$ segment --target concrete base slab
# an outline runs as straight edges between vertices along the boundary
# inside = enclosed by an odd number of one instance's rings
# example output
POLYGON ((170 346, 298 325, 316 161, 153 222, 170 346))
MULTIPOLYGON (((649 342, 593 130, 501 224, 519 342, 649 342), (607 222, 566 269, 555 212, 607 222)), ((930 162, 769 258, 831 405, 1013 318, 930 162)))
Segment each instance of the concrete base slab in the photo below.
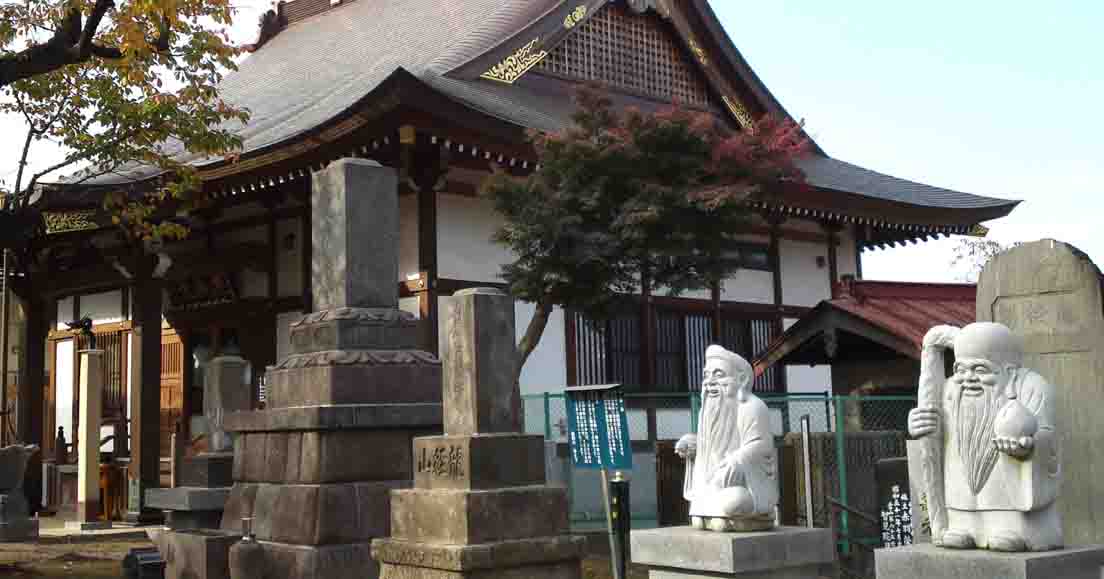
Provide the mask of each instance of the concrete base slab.
POLYGON ((39 539, 39 520, 29 518, 16 521, 11 521, 0 523, 0 542, 18 542, 39 539))
POLYGON ((696 530, 687 526, 637 531, 631 533, 631 550, 633 563, 647 566, 650 579, 675 579, 729 577, 745 579, 811 579, 837 576, 836 556, 831 531, 827 529, 812 529, 804 527, 778 527, 770 531, 739 533, 720 533, 696 530))
POLYGON ((380 579, 579 579, 581 571, 580 561, 584 550, 584 538, 563 535, 469 545, 433 544, 390 539, 376 539, 372 545, 372 555, 380 564, 380 579))
POLYGON ((999 577, 1003 579, 1101 579, 1104 565, 1104 546, 1082 547, 1043 552, 1006 554, 983 550, 973 550, 963 551, 940 548, 930 544, 920 544, 901 548, 880 549, 875 552, 876 576, 880 579, 975 579, 981 577, 999 577))
POLYGON ((112 528, 112 521, 91 521, 87 522, 77 521, 67 521, 65 524, 65 529, 73 531, 95 531, 108 529, 112 528))

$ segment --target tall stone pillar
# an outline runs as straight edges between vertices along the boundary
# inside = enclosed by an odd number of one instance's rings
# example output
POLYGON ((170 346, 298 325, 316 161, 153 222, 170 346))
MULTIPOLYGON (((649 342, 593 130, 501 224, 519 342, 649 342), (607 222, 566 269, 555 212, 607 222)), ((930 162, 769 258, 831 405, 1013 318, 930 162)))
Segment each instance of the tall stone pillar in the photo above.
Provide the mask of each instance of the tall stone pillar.
POLYGON ((110 521, 98 521, 103 508, 100 502, 100 438, 101 432, 104 381, 103 360, 104 350, 84 350, 79 353, 79 419, 77 439, 78 445, 77 519, 66 525, 83 530, 97 529, 110 527, 110 521))
POLYGON ((448 345, 443 352, 445 435, 414 440, 415 488, 392 491, 392 538, 373 541, 373 556, 380 562, 382 579, 463 579, 476 577, 579 578, 583 538, 569 536, 568 505, 565 489, 546 486, 543 437, 521 434, 520 393, 512 375, 517 362, 513 300, 496 289, 462 290, 449 300, 443 322, 448 345))
POLYGON ((376 578, 377 570, 370 556, 370 539, 390 534, 390 490, 409 486, 413 467, 410 446, 414 437, 441 431, 441 363, 434 355, 418 349, 417 320, 397 308, 398 208, 396 172, 370 161, 343 158, 314 175, 312 193, 312 301, 319 310, 290 325, 288 354, 267 371, 267 409, 226 415, 225 430, 234 433, 233 487, 222 518, 223 530, 238 531, 243 517, 252 517, 257 543, 249 543, 249 557, 237 557, 238 545, 229 560, 252 562, 230 570, 231 577, 277 579, 324 577, 328 579, 376 578))

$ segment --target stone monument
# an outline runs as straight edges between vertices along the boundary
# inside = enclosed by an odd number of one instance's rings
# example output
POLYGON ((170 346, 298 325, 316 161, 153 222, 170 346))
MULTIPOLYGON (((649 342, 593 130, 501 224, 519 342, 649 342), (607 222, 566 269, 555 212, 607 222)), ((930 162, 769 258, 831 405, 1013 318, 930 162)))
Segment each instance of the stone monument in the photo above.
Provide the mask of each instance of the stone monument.
POLYGON ((372 554, 381 564, 381 579, 441 579, 488 578, 579 579, 583 539, 567 535, 569 527, 566 491, 546 485, 543 437, 522 434, 520 391, 513 377, 517 361, 513 300, 496 289, 463 290, 448 300, 443 323, 448 341, 443 353, 445 435, 414 440, 415 488, 392 491, 392 538, 373 540, 372 554))
POLYGON ((40 449, 35 445, 14 445, 0 448, 0 542, 26 541, 37 539, 39 535, 39 520, 30 516, 29 506, 25 496, 23 487, 28 460, 40 449))
POLYGON ((632 562, 646 566, 652 579, 707 577, 753 577, 761 579, 835 577, 835 549, 831 530, 800 527, 775 527, 775 511, 779 495, 776 455, 767 406, 750 391, 754 373, 749 363, 740 356, 717 345, 708 347, 702 379, 702 401, 697 434, 687 434, 676 444, 676 452, 687 460, 684 496, 690 503, 691 526, 631 532, 632 562))
POLYGON ((181 459, 177 482, 179 486, 172 488, 150 489, 146 491, 146 505, 168 512, 167 526, 175 530, 219 528, 222 514, 233 484, 233 467, 232 438, 223 428, 225 417, 233 412, 248 411, 251 405, 251 385, 243 380, 247 362, 236 354, 223 354, 212 359, 207 365, 204 384, 204 412, 208 428, 208 451, 194 456, 181 459))
POLYGON ((378 569, 370 556, 370 539, 390 535, 390 490, 409 486, 414 466, 409 448, 414 437, 441 432, 441 363, 434 355, 417 349, 418 321, 398 308, 398 201, 396 172, 371 161, 342 158, 313 175, 311 198, 312 234, 312 294, 316 311, 290 327, 290 353, 267 372, 267 409, 225 415, 224 430, 234 434, 233 486, 220 526, 228 532, 240 531, 242 518, 251 518, 256 540, 245 545, 252 550, 248 557, 235 557, 239 542, 228 555, 228 561, 250 561, 229 569, 231 577, 275 579, 307 578, 348 579, 375 578, 378 569))
POLYGON ((1104 544, 1104 466, 1100 451, 1104 438, 1104 422, 1100 418, 1099 408, 1104 407, 1104 305, 1101 294, 1101 272, 1086 255, 1070 245, 1051 239, 1021 245, 1000 254, 987 265, 979 279, 977 302, 977 320, 1003 323, 1021 337, 1024 350, 1024 364, 1050 379, 1056 386, 1054 403, 1057 442, 1061 449, 1063 477, 1060 493, 1060 509, 1066 543, 1070 545, 1104 544))

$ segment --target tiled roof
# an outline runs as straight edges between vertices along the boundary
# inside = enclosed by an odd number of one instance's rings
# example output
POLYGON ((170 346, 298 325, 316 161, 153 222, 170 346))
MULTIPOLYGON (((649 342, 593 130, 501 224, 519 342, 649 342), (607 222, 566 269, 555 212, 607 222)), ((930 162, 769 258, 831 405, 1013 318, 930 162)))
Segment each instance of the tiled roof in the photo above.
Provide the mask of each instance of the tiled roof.
POLYGON ((947 324, 961 327, 975 321, 976 286, 972 284, 940 284, 847 280, 836 286, 835 298, 822 302, 791 326, 759 355, 754 364, 758 373, 775 363, 785 363, 786 356, 800 349, 805 343, 818 338, 823 332, 837 325, 829 321, 833 315, 841 314, 865 323, 894 337, 908 346, 900 353, 919 360, 923 337, 933 326, 947 324))
MULTIPOLYGON (((441 93, 469 107, 518 126, 542 130, 556 130, 569 124, 572 106, 569 95, 539 93, 526 87, 479 79, 465 81, 445 74, 493 48, 558 5, 558 0, 469 0, 445 2, 438 0, 356 0, 292 24, 241 63, 238 71, 227 76, 219 87, 225 101, 252 111, 249 123, 235 128, 244 141, 244 154, 291 140, 338 117, 401 68, 441 93)), ((1015 201, 973 195, 899 179, 818 154, 803 163, 809 182, 818 187, 919 206, 942 208, 1006 208, 1005 213, 1015 207, 1015 201)), ((156 173, 150 168, 128 168, 84 183, 106 185, 140 180, 156 173)), ((201 166, 223 160, 181 154, 180 160, 201 166)))

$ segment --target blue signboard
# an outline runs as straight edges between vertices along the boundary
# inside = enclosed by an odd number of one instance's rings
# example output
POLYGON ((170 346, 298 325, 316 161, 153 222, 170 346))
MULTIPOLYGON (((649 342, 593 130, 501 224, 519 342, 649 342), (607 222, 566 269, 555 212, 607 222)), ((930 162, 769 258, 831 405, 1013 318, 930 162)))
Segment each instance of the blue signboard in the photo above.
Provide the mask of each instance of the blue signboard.
POLYGON ((632 468, 632 451, 624 400, 620 385, 567 387, 566 405, 570 444, 574 466, 578 468, 628 470, 632 468))

